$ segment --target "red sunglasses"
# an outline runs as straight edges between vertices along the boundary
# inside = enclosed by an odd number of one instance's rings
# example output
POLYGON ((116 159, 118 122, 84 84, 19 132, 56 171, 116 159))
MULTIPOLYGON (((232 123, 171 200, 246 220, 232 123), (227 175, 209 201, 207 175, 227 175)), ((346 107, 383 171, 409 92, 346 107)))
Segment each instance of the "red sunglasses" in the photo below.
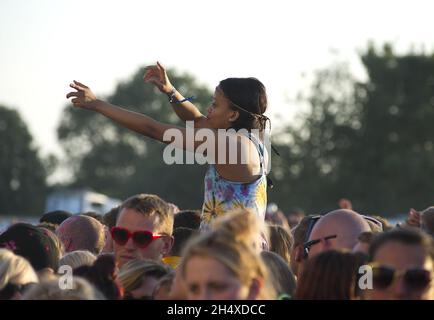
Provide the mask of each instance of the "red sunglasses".
POLYGON ((119 245, 123 246, 127 243, 130 238, 132 238, 133 242, 136 246, 141 248, 145 248, 154 240, 164 236, 158 235, 153 235, 153 233, 149 231, 138 231, 132 232, 126 228, 118 227, 111 227, 111 233, 112 239, 119 245))

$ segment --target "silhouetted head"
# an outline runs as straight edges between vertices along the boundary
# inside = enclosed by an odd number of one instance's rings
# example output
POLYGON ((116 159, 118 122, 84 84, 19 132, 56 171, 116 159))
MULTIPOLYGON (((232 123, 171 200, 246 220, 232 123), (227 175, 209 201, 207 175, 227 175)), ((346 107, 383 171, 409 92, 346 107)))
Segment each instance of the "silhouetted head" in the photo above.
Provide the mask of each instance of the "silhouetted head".
POLYGON ((43 223, 44 222, 51 223, 56 225, 60 225, 63 221, 72 216, 73 215, 69 212, 60 210, 55 210, 57 211, 51 211, 44 214, 42 216, 39 221, 39 222, 43 223))

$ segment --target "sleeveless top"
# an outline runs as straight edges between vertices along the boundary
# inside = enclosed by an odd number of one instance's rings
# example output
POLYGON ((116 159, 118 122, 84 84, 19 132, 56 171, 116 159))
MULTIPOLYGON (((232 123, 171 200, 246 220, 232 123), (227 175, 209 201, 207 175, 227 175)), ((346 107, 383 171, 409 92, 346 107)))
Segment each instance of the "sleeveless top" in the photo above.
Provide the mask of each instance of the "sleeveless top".
POLYGON ((204 180, 205 184, 204 201, 202 211, 202 220, 200 230, 207 230, 211 222, 216 218, 234 209, 252 209, 260 220, 264 222, 267 202, 267 182, 264 157, 265 149, 262 143, 253 135, 249 134, 249 139, 253 142, 259 152, 261 173, 258 179, 250 183, 233 182, 225 179, 219 175, 214 165, 210 164, 206 173, 204 180))

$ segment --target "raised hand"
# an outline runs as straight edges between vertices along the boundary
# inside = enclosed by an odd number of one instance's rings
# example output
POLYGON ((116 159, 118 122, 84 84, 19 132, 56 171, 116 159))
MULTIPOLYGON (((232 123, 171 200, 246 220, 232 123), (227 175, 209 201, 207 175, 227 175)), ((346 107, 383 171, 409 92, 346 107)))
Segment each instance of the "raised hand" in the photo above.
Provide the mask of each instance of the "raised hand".
POLYGON ((167 75, 166 69, 158 62, 157 61, 157 65, 154 65, 146 67, 144 76, 143 78, 145 83, 152 83, 162 92, 167 94, 171 92, 173 88, 173 87, 167 75))
POLYGON ((97 99, 93 92, 90 89, 90 88, 83 84, 79 82, 74 80, 70 85, 70 87, 77 90, 77 91, 73 92, 69 92, 66 96, 68 98, 74 97, 71 101, 75 107, 78 107, 88 109, 93 109, 92 104, 92 102, 96 101, 97 99))
POLYGON ((412 208, 411 208, 408 214, 407 220, 406 221, 407 225, 411 226, 412 227, 420 227, 421 221, 420 221, 421 219, 420 212, 412 208))

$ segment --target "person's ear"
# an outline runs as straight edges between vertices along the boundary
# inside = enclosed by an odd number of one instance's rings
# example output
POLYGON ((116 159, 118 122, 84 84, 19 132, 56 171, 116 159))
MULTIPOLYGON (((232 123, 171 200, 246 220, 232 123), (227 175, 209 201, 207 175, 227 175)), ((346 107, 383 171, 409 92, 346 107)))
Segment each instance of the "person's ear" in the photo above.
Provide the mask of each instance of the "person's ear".
POLYGON ((229 119, 230 122, 235 122, 239 117, 239 111, 233 110, 232 109, 229 119))
POLYGON ((257 300, 262 288, 263 288, 264 282, 263 284, 263 279, 258 278, 254 278, 251 283, 251 284, 249 288, 249 292, 247 298, 247 300, 257 300))

